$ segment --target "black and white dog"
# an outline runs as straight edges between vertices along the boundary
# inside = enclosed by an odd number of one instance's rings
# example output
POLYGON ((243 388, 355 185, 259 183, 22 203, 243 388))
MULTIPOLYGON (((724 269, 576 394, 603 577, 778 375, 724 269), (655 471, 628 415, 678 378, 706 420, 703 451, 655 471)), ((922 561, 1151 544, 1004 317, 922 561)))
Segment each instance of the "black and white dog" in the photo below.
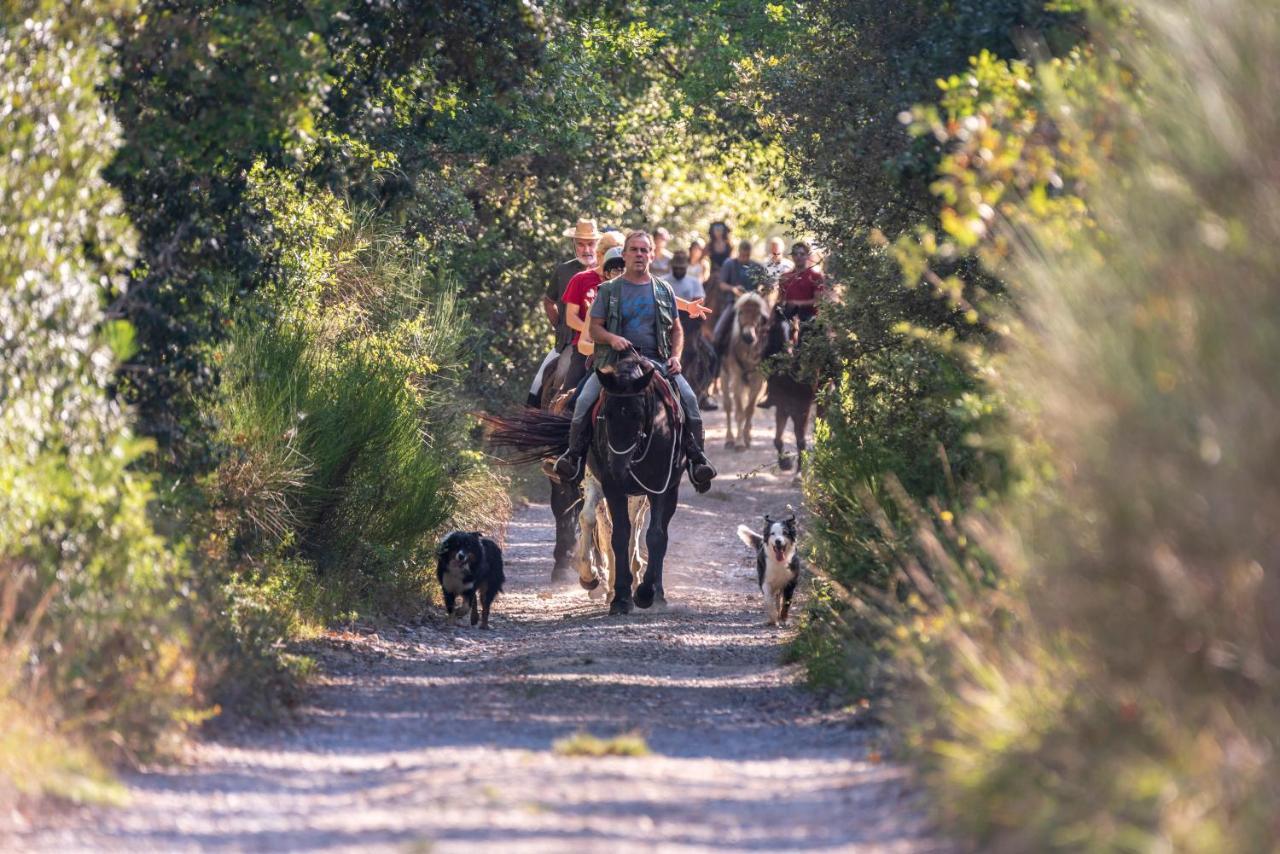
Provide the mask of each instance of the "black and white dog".
POLYGON ((759 585, 764 595, 768 625, 775 625, 786 622, 792 598, 800 576, 801 564, 797 549, 797 526, 795 516, 792 511, 787 518, 776 520, 766 514, 763 533, 757 533, 744 524, 737 528, 740 539, 749 547, 756 550, 759 585))
POLYGON ((503 588, 504 580, 502 553, 498 545, 478 532, 466 532, 454 531, 446 537, 437 550, 438 561, 437 576, 442 590, 447 613, 458 621, 469 612, 471 625, 480 624, 481 629, 488 629, 490 610, 493 601, 503 588), (456 608, 458 596, 463 600, 461 607, 456 608), (476 608, 478 595, 481 608, 476 608))

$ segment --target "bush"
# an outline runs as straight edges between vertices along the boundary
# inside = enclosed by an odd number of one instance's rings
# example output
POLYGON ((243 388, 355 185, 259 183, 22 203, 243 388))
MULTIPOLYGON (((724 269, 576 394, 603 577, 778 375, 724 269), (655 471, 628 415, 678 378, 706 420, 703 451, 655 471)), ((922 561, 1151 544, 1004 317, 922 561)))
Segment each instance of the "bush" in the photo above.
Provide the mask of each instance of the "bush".
MULTIPOLYGON (((172 732, 190 698, 192 673, 184 631, 177 618, 173 595, 184 566, 182 553, 153 530, 147 509, 153 498, 152 480, 134 469, 150 447, 131 436, 126 413, 106 394, 114 355, 127 355, 131 331, 121 324, 103 324, 102 287, 119 276, 130 240, 118 198, 99 176, 117 141, 116 128, 94 92, 106 69, 112 15, 130 10, 124 2, 87 2, 69 10, 59 2, 7 4, 0 39, 0 99, 11 111, 0 133, 6 155, 0 167, 6 202, 0 210, 0 481, 0 567, 8 607, 0 626, 0 705, 6 717, 37 713, 45 724, 25 729, 34 738, 64 739, 115 759, 148 755, 165 734, 172 732)), ((7 747, 24 750, 25 762, 3 757, 0 766, 17 783, 43 779, 39 764, 53 756, 78 754, 8 741, 7 747)))
MULTIPOLYGON (((967 72, 943 80, 940 109, 923 105, 914 112, 917 130, 940 144, 938 236, 919 231, 921 254, 900 241, 899 255, 912 275, 971 251, 1003 275, 1013 300, 984 318, 998 332, 982 373, 1000 417, 975 425, 985 444, 1003 449, 1017 477, 983 497, 952 504, 906 485, 920 458, 900 457, 904 487, 863 474, 848 503, 823 501, 824 560, 838 568, 841 544, 868 558, 855 577, 885 580, 851 587, 843 617, 887 657, 872 670, 890 690, 883 707, 926 772, 943 814, 985 850, 1272 850, 1279 811, 1276 617, 1280 602, 1273 518, 1280 512, 1273 476, 1277 452, 1276 336, 1280 185, 1267 165, 1280 140, 1276 98, 1259 97, 1261 81, 1274 79, 1280 29, 1259 3, 1213 4, 1184 0, 1172 5, 1141 2, 1126 10, 1100 4, 1092 23, 1107 51, 1084 50, 1035 66, 976 54, 967 72)), ((894 422, 868 423, 869 439, 843 409, 828 420, 814 475, 837 474, 821 458, 850 459, 899 427, 894 422)), ((855 408, 877 393, 873 382, 851 387, 855 408)))
POLYGON ((243 563, 242 578, 264 590, 270 586, 310 619, 326 619, 352 612, 416 613, 427 600, 436 539, 459 511, 459 498, 469 499, 468 514, 493 524, 504 502, 477 456, 466 449, 469 433, 456 386, 458 348, 465 325, 451 290, 423 253, 367 216, 352 218, 331 195, 281 190, 284 183, 260 174, 257 180, 277 218, 279 233, 289 246, 280 281, 263 292, 263 304, 249 308, 269 320, 242 322, 220 355, 225 381, 209 415, 218 422, 226 452, 208 487, 214 512, 228 534, 230 553, 243 563))

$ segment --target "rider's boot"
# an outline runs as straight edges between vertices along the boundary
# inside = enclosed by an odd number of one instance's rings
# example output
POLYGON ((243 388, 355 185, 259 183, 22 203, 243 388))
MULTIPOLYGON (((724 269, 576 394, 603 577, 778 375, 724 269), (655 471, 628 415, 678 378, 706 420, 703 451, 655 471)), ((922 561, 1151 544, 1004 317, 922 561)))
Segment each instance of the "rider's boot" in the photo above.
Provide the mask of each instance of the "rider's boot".
POLYGON ((706 493, 710 488, 711 482, 718 474, 703 450, 704 438, 703 424, 699 421, 689 423, 685 432, 685 449, 688 471, 691 482, 698 493, 706 493))
POLYGON ((572 421, 570 432, 568 448, 561 456, 557 458, 553 466, 553 472, 565 482, 574 483, 580 481, 584 473, 584 460, 589 444, 589 433, 587 429, 588 418, 572 421))

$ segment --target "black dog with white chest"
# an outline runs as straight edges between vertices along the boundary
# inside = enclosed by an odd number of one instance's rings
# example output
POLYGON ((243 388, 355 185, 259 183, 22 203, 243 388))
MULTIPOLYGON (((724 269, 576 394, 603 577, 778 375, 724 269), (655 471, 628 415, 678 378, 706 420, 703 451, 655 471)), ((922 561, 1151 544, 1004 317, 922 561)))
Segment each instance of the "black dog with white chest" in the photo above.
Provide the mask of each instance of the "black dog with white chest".
POLYGON ((459 620, 469 612, 471 625, 479 623, 481 629, 488 629, 490 610, 493 601, 503 588, 504 580, 502 553, 498 545, 478 532, 466 532, 454 531, 446 537, 437 550, 438 562, 437 575, 443 594, 447 614, 459 620), (457 608, 459 596, 462 600, 462 608, 457 608))
POLYGON ((801 563, 797 548, 797 526, 795 516, 792 512, 787 518, 776 520, 766 514, 763 533, 757 533, 745 525, 738 526, 738 535, 745 544, 756 551, 759 583, 764 596, 768 625, 776 625, 786 621, 794 592, 801 572, 801 563))

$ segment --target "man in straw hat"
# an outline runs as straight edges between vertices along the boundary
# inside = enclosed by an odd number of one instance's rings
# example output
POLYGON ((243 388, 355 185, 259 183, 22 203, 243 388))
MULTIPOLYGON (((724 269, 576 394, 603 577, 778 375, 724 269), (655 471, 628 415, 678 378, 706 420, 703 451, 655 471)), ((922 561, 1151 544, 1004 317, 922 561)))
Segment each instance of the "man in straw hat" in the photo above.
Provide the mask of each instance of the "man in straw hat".
POLYGON ((556 266, 543 298, 543 306, 548 320, 555 331, 555 345, 542 362, 532 381, 527 402, 529 406, 536 408, 540 406, 540 396, 545 372, 558 358, 570 341, 572 333, 566 322, 563 295, 570 279, 575 275, 596 265, 596 246, 601 236, 594 219, 580 218, 575 226, 565 230, 562 235, 573 239, 576 257, 556 266))

